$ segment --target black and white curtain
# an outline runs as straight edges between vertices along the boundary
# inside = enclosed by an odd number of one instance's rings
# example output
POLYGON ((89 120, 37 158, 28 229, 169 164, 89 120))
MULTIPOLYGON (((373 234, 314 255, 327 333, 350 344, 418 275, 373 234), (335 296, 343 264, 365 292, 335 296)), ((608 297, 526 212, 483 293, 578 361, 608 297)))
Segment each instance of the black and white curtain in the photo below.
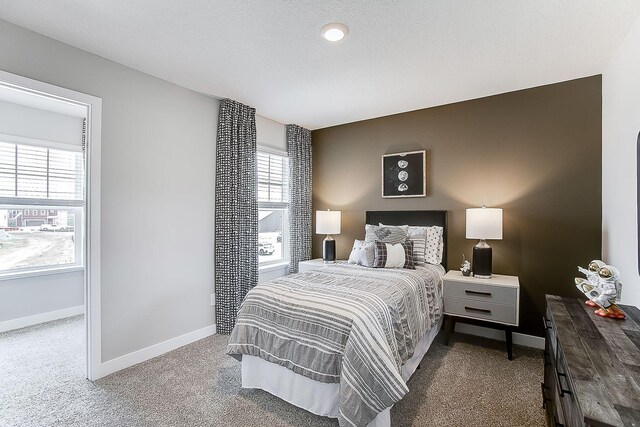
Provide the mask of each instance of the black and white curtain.
POLYGON ((258 256, 257 252, 258 236, 257 167, 255 109, 229 99, 223 99, 220 105, 217 134, 215 192, 215 291, 216 305, 215 314, 217 333, 230 334, 235 324, 239 307, 248 291, 258 283, 258 256))
POLYGON ((287 150, 289 161, 290 178, 289 195, 290 251, 290 273, 298 273, 298 266, 300 261, 311 259, 312 241, 312 160, 311 131, 296 125, 286 125, 287 150))

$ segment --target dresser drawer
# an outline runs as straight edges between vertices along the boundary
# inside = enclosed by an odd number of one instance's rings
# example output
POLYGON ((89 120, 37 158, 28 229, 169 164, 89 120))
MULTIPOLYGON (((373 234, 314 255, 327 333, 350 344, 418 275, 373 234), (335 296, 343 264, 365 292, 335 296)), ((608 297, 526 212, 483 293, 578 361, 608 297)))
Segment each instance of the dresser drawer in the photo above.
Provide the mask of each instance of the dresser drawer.
POLYGON ((516 325, 516 309, 515 305, 504 305, 489 301, 484 301, 462 298, 447 297, 445 293, 444 304, 444 312, 449 315, 460 316, 509 324, 516 325))
POLYGON ((561 405, 566 427, 580 427, 584 426, 583 417, 577 402, 571 376, 570 376, 566 360, 562 348, 558 345, 556 352, 556 356, 552 358, 554 370, 557 380, 557 386, 559 393, 561 405))
POLYGON ((477 301, 483 301, 496 303, 515 307, 517 299, 517 288, 512 287, 498 286, 493 285, 449 280, 444 287, 444 297, 462 298, 477 301))

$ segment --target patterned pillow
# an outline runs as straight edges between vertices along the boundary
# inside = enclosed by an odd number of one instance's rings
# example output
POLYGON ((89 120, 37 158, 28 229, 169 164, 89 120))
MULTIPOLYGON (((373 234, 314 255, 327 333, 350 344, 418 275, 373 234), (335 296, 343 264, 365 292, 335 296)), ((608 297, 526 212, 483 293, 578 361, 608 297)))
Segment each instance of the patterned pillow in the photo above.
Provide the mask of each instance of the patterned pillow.
POLYGON ((375 245, 375 254, 373 266, 375 268, 398 268, 415 269, 415 266, 413 258, 413 241, 408 241, 395 244, 384 243, 376 240, 375 245))
POLYGON ((375 252, 375 246, 374 242, 366 242, 362 240, 355 240, 351 253, 348 260, 348 264, 356 264, 367 267, 373 267, 375 252))
MULTIPOLYGON (((423 265, 425 262, 425 257, 427 242, 427 229, 430 227, 422 226, 410 226, 402 226, 408 228, 407 239, 413 241, 414 253, 414 261, 416 265, 423 265)), ((379 226, 384 227, 389 227, 381 223, 379 223, 379 226)))
POLYGON ((432 264, 439 264, 442 262, 443 250, 444 243, 443 242, 443 228, 438 226, 432 226, 427 228, 427 242, 425 254, 425 262, 432 264))
POLYGON ((397 243, 406 241, 408 230, 408 226, 379 226, 367 224, 365 227, 365 241, 369 242, 380 241, 384 243, 396 244, 397 243))
MULTIPOLYGON (((443 228, 439 226, 401 226, 408 228, 408 235, 407 239, 413 241, 414 245, 414 261, 416 265, 421 265, 425 263, 436 264, 442 263, 443 249, 443 228)), ((380 227, 391 227, 379 223, 380 227)))

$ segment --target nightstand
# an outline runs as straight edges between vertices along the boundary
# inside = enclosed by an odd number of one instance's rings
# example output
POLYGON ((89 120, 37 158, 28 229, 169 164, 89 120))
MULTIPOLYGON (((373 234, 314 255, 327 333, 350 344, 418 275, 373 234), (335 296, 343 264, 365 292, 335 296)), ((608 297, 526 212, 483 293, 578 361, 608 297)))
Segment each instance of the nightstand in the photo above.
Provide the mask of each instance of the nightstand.
POLYGON ((489 279, 482 279, 471 276, 465 277, 460 271, 452 270, 445 274, 443 288, 445 324, 445 344, 448 344, 450 334, 454 331, 456 321, 464 322, 464 319, 472 319, 492 323, 491 327, 496 327, 505 330, 508 359, 512 361, 512 328, 519 325, 519 303, 520 289, 518 276, 494 275, 489 279))
MULTIPOLYGON (((325 264, 322 258, 318 258, 316 259, 315 259, 304 261, 299 262, 299 265, 298 272, 301 273, 307 272, 316 269, 320 268, 326 265, 331 265, 329 264, 325 264)), ((336 263, 343 262, 345 261, 336 261, 336 263)))

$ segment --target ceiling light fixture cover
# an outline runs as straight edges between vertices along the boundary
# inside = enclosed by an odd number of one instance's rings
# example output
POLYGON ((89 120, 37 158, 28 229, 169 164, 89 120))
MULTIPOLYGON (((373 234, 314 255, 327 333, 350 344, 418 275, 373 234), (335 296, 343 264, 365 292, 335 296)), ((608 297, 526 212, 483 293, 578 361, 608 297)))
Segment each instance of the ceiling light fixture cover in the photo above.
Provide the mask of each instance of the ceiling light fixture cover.
POLYGON ((350 32, 347 26, 341 23, 331 23, 322 27, 321 31, 322 37, 331 42, 336 42, 341 40, 350 32))

